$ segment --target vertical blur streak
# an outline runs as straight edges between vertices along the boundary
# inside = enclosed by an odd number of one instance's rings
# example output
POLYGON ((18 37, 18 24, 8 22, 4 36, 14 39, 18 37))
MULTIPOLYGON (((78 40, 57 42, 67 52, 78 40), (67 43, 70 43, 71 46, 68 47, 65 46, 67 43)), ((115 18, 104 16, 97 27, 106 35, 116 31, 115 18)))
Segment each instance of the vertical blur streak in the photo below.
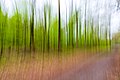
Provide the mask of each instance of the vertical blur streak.
POLYGON ((85 34, 84 38, 85 36, 84 40, 85 38, 84 45, 86 48, 86 43, 87 39, 86 41, 87 37, 87 33, 86 29, 87 31, 86 26, 86 15, 87 7, 86 9, 87 5, 87 0, 85 0, 85 8, 84 21, 84 36, 85 34))
POLYGON ((97 1, 93 4, 98 8, 95 9, 96 13, 96 14, 93 15, 94 11, 90 10, 88 0, 85 0, 83 6, 81 0, 81 6, 77 7, 73 1, 73 0, 69 3, 70 5, 69 9, 66 2, 66 14, 65 19, 61 17, 65 14, 61 14, 62 12, 62 7, 60 3, 62 3, 62 0, 58 0, 57 14, 54 14, 52 2, 51 4, 49 0, 49 5, 46 1, 45 4, 41 7, 39 8, 42 10, 38 11, 41 13, 38 13, 37 3, 35 2, 38 0, 29 0, 30 3, 22 1, 26 4, 22 6, 16 1, 14 7, 15 11, 11 17, 5 15, 6 13, 8 14, 7 9, 6 11, 3 5, 2 5, 0 9, 0 14, 1 18, 0 25, 1 30, 0 35, 1 36, 0 40, 0 44, 1 54, 3 54, 3 49, 5 45, 5 49, 12 48, 13 51, 22 52, 24 49, 24 52, 33 51, 38 51, 42 52, 49 51, 47 52, 59 50, 58 51, 60 52, 60 50, 65 50, 65 51, 69 48, 74 49, 78 48, 81 49, 82 47, 85 48, 103 47, 107 47, 112 44, 111 38, 112 40, 111 27, 112 13, 106 12, 108 10, 105 9, 110 8, 111 10, 110 5, 111 3, 103 5, 108 6, 103 10, 107 10, 106 11, 102 11, 100 7, 100 10, 98 6, 99 5, 97 1), (2 26, 6 26, 9 28, 7 29, 3 29, 6 28, 2 26), (5 21, 5 16, 9 20, 5 21), (4 25, 5 23, 6 21, 9 25, 4 25))
POLYGON ((45 51, 46 43, 45 45, 46 41, 46 29, 47 25, 46 18, 46 5, 44 5, 44 38, 43 42, 44 40, 43 45, 43 52, 45 51))
POLYGON ((61 38, 61 21, 60 8, 60 0, 58 0, 58 51, 62 50, 61 49, 61 44, 60 42, 61 38))
POLYGON ((76 46, 78 49, 78 11, 76 9, 76 46))
POLYGON ((32 15, 31 13, 30 26, 30 49, 31 51, 35 51, 34 36, 34 18, 35 8, 36 0, 32 0, 31 10, 32 12, 31 11, 32 15))
POLYGON ((49 1, 49 8, 48 12, 49 20, 48 33, 48 53, 50 49, 50 39, 49 41, 50 37, 50 33, 51 21, 51 6, 49 1))

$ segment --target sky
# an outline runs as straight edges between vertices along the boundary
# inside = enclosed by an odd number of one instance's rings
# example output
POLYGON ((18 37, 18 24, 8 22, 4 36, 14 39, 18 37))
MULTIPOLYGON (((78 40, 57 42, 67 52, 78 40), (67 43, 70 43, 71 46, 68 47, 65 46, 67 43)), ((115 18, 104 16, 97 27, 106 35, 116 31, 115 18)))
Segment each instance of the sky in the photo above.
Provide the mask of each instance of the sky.
MULTIPOLYGON (((109 15, 110 12, 111 14, 111 29, 112 33, 116 33, 119 29, 118 29, 120 26, 120 11, 116 11, 116 0, 74 0, 72 1, 74 2, 73 5, 75 11, 75 8, 81 11, 81 14, 84 15, 84 11, 85 7, 84 8, 85 1, 87 1, 87 12, 89 12, 95 19, 95 21, 98 15, 99 12, 99 14, 101 23, 103 22, 106 23, 104 22, 109 20, 107 20, 107 16, 109 15), (106 6, 110 3, 110 7, 106 6)), ((47 2, 51 4, 52 6, 52 10, 54 16, 58 11, 58 7, 57 3, 58 3, 57 1, 59 0, 36 0, 36 8, 38 9, 42 12, 44 4, 47 2)), ((66 8, 67 10, 67 15, 69 15, 70 9, 72 8, 70 8, 72 0, 60 0, 61 6, 61 14, 62 20, 65 20, 66 16, 66 8)), ((5 2, 5 6, 10 16, 13 14, 14 6, 14 0, 4 0, 5 2)), ((22 7, 23 3, 24 0, 16 0, 17 4, 21 6, 19 7, 22 7)), ((27 1, 29 0, 25 0, 27 1)), ((3 3, 2 5, 4 5, 3 3)), ((84 17, 83 18, 84 20, 84 17)))

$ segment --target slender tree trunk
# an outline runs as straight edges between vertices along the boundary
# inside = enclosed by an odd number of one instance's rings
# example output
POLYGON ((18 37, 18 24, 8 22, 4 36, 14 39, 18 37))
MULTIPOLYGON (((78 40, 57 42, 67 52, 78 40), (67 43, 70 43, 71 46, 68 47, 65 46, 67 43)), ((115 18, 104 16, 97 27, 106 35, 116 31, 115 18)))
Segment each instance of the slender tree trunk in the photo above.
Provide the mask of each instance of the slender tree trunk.
MULTIPOLYGON (((48 53, 50 49, 50 45, 49 36, 49 28, 48 31, 48 53)), ((49 26, 50 26, 50 25, 49 24, 49 26)))
MULTIPOLYGON (((49 36, 50 29, 51 17, 51 6, 49 6, 49 15, 48 13, 49 18, 49 22, 48 33, 48 51, 49 53, 50 45, 49 38, 50 34, 49 36)), ((49 3, 49 5, 50 5, 50 4, 49 3)))
POLYGON ((90 35, 91 39, 91 44, 90 42, 91 46, 92 48, 94 44, 94 35, 93 37, 94 33, 94 29, 93 20, 92 18, 91 27, 91 37, 90 35))
POLYGON ((19 55, 19 22, 18 24, 19 20, 19 15, 17 11, 17 20, 16 24, 17 22, 16 29, 16 42, 17 52, 19 55))
POLYGON ((46 6, 44 6, 44 28, 45 26, 44 31, 44 38, 43 42, 44 40, 43 45, 43 53, 45 51, 46 43, 46 30, 47 24, 46 20, 47 22, 46 17, 46 6))
POLYGON ((24 26, 25 30, 23 31, 25 31, 24 42, 24 52, 26 52, 26 35, 27 31, 26 33, 27 28, 26 30, 27 24, 26 25, 27 21, 25 19, 24 24, 25 22, 24 26))
POLYGON ((81 34, 82 30, 81 25, 81 18, 79 21, 79 38, 80 36, 79 41, 81 47, 82 42, 82 38, 81 40, 82 36, 82 32, 81 34))
POLYGON ((3 54, 3 43, 4 35, 3 28, 3 24, 2 22, 1 29, 1 47, 0 58, 0 60, 3 54))
POLYGON ((69 32, 68 30, 69 36, 68 34, 69 37, 69 46, 71 46, 71 38, 70 34, 71 30, 70 23, 68 28, 69 32))
POLYGON ((58 27, 58 51, 62 50, 61 49, 61 42, 60 44, 61 36, 60 38, 61 34, 60 36, 61 32, 61 29, 60 31, 61 27, 61 21, 60 8, 60 0, 58 0, 58 22, 59 20, 58 27))
POLYGON ((106 48, 108 45, 108 38, 107 40, 108 36, 108 29, 107 26, 105 32, 106 44, 106 48))
POLYGON ((33 0, 31 8, 32 10, 31 20, 30 25, 30 49, 31 51, 35 51, 34 36, 34 17, 35 5, 35 0, 33 0))
POLYGON ((34 51, 34 20, 32 15, 32 19, 30 27, 30 50, 33 51, 34 51))
POLYGON ((76 46, 78 49, 78 12, 76 10, 76 46))

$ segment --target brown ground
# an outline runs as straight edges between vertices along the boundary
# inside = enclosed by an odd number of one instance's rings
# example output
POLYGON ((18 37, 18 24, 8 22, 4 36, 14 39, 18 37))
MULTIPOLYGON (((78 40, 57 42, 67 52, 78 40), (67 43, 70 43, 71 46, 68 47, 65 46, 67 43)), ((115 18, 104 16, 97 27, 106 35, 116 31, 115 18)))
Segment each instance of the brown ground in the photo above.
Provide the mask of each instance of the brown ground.
POLYGON ((120 80, 120 56, 119 52, 120 52, 118 49, 120 48, 116 48, 110 55, 103 57, 97 60, 97 59, 90 60, 89 62, 81 67, 81 65, 78 65, 76 69, 77 70, 72 71, 72 70, 64 74, 56 79, 54 80, 120 80))
POLYGON ((0 70, 0 80, 120 80, 120 62, 119 45, 112 50, 111 54, 106 55, 101 57, 101 54, 94 54, 86 52, 81 52, 81 54, 80 51, 73 52, 77 54, 74 54, 67 57, 65 56, 64 58, 63 56, 58 59, 58 57, 54 57, 56 56, 44 60, 44 64, 42 59, 40 60, 32 60, 21 62, 17 61, 16 63, 8 63, 3 67, 0 70))

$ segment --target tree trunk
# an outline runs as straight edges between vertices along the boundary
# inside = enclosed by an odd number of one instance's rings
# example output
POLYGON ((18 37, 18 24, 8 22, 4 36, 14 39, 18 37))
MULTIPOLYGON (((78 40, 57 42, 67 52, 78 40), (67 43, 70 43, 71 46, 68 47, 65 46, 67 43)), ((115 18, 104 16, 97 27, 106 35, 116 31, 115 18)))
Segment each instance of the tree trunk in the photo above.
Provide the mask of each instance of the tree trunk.
POLYGON ((34 36, 34 13, 35 7, 34 9, 35 5, 35 0, 33 0, 31 8, 32 10, 31 20, 30 25, 30 49, 31 51, 35 51, 34 36))
MULTIPOLYGON (((49 15, 48 13, 49 18, 49 22, 48 33, 48 51, 49 53, 50 45, 49 38, 50 34, 49 36, 50 29, 51 17, 51 6, 49 6, 49 15)), ((49 5, 50 5, 50 4, 49 3, 49 5)))
POLYGON ((76 46, 78 49, 78 12, 76 10, 76 46))
POLYGON ((3 53, 3 41, 4 37, 3 28, 3 24, 2 22, 1 29, 1 47, 0 58, 1 60, 3 53))
POLYGON ((60 41, 61 37, 60 38, 61 34, 60 36, 61 32, 61 29, 60 31, 61 28, 60 29, 61 26, 61 21, 60 8, 60 0, 58 0, 58 22, 59 20, 58 27, 58 51, 60 51, 61 45, 60 41))
POLYGON ((44 34, 43 47, 43 53, 45 51, 46 43, 46 30, 47 24, 46 20, 47 22, 46 17, 46 6, 44 6, 44 28, 45 26, 44 30, 44 34))

